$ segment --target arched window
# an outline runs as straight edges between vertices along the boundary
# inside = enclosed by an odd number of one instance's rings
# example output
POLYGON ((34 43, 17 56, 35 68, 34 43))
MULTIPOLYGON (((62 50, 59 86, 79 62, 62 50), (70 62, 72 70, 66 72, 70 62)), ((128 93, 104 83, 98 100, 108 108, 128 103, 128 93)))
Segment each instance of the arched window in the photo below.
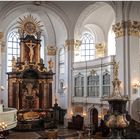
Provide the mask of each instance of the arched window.
POLYGON ((75 96, 80 97, 82 97, 84 94, 84 77, 80 72, 74 79, 74 84, 75 82, 74 86, 75 84, 75 96))
POLYGON ((18 32, 14 31, 12 32, 10 32, 8 36, 8 41, 7 56, 7 70, 8 72, 12 70, 12 59, 13 55, 17 60, 17 56, 18 58, 20 55, 20 48, 19 44, 20 40, 19 41, 19 36, 18 32))
MULTIPOLYGON (((15 30, 11 32, 8 34, 8 40, 7 45, 8 43, 7 47, 8 45, 7 50, 7 72, 13 71, 12 70, 12 57, 14 56, 16 60, 19 56, 20 58, 20 47, 19 42, 20 44, 19 35, 18 31, 15 30)), ((41 57, 44 61, 44 51, 45 53, 44 48, 44 38, 45 37, 41 36, 41 53, 40 51, 41 55, 41 57)))
POLYGON ((98 97, 99 95, 99 75, 95 74, 96 75, 91 75, 87 77, 87 95, 90 96, 98 97))
POLYGON ((64 48, 61 48, 59 52, 59 72, 60 74, 64 74, 64 61, 65 57, 64 52, 64 48))
POLYGON ((115 42, 116 44, 115 39, 115 34, 113 30, 112 31, 112 27, 109 31, 108 36, 108 55, 116 55, 116 49, 115 42))
POLYGON ((109 73, 105 73, 103 76, 103 96, 108 96, 110 92, 110 74, 109 73))
POLYGON ((95 37, 89 33, 87 32, 88 33, 84 33, 82 37, 82 43, 80 47, 80 61, 84 61, 93 60, 95 57, 95 37))

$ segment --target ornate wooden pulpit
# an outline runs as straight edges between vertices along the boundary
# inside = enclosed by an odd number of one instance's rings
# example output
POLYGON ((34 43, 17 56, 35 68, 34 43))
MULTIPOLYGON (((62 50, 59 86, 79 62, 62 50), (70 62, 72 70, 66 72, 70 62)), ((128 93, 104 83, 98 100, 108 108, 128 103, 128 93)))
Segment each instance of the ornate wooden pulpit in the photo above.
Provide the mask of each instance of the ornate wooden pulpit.
POLYGON ((27 110, 34 109, 46 109, 52 107, 52 86, 53 74, 54 74, 51 69, 52 67, 52 63, 50 62, 51 66, 49 66, 49 71, 48 69, 44 67, 43 60, 40 56, 41 39, 41 25, 30 14, 29 16, 25 17, 22 20, 21 17, 18 23, 19 25, 18 29, 20 37, 20 56, 16 61, 14 57, 13 59, 12 66, 12 72, 8 72, 8 103, 9 107, 13 107, 19 109, 17 110, 23 109, 27 110))

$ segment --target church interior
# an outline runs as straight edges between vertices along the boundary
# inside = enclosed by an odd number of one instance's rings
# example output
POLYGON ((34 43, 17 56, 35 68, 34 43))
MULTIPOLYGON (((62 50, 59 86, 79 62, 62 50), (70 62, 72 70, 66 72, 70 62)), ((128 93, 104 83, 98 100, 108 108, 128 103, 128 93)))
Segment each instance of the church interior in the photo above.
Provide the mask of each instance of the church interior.
POLYGON ((0 93, 0 138, 15 139, 82 139, 97 139, 109 139, 127 138, 131 139, 140 138, 140 7, 140 1, 0 1, 0 84, 1 88, 0 93))

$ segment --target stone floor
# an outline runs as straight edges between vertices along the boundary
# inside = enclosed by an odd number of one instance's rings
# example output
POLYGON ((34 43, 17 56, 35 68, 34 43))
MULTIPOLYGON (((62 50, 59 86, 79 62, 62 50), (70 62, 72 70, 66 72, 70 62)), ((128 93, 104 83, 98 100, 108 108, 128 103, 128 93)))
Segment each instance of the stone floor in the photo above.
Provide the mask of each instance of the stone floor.
MULTIPOLYGON (((96 135, 89 136, 87 135, 78 135, 82 133, 78 133, 81 132, 76 130, 72 130, 65 128, 62 127, 57 129, 58 133, 58 137, 56 138, 61 139, 89 139, 93 138, 98 139, 103 139, 103 138, 100 133, 96 133, 96 135)), ((10 131, 9 134, 6 139, 45 139, 46 137, 46 131, 48 130, 43 130, 45 131, 41 131, 27 132, 22 132, 10 131)))

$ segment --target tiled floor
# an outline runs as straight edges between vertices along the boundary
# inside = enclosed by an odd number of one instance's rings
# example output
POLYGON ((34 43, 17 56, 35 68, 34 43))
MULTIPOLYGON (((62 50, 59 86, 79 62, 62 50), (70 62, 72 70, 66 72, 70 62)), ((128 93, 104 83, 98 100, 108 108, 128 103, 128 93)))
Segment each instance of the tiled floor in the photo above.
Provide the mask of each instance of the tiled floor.
MULTIPOLYGON (((94 136, 90 136, 90 138, 88 135, 82 136, 83 135, 79 136, 78 133, 78 131, 76 130, 72 130, 64 128, 59 128, 57 129, 58 133, 58 139, 88 139, 93 138, 102 139, 101 135, 102 134, 98 133, 94 136)), ((45 136, 47 130, 43 131, 29 132, 20 132, 10 131, 9 136, 7 136, 7 139, 44 139, 46 138, 46 134, 45 136)))

